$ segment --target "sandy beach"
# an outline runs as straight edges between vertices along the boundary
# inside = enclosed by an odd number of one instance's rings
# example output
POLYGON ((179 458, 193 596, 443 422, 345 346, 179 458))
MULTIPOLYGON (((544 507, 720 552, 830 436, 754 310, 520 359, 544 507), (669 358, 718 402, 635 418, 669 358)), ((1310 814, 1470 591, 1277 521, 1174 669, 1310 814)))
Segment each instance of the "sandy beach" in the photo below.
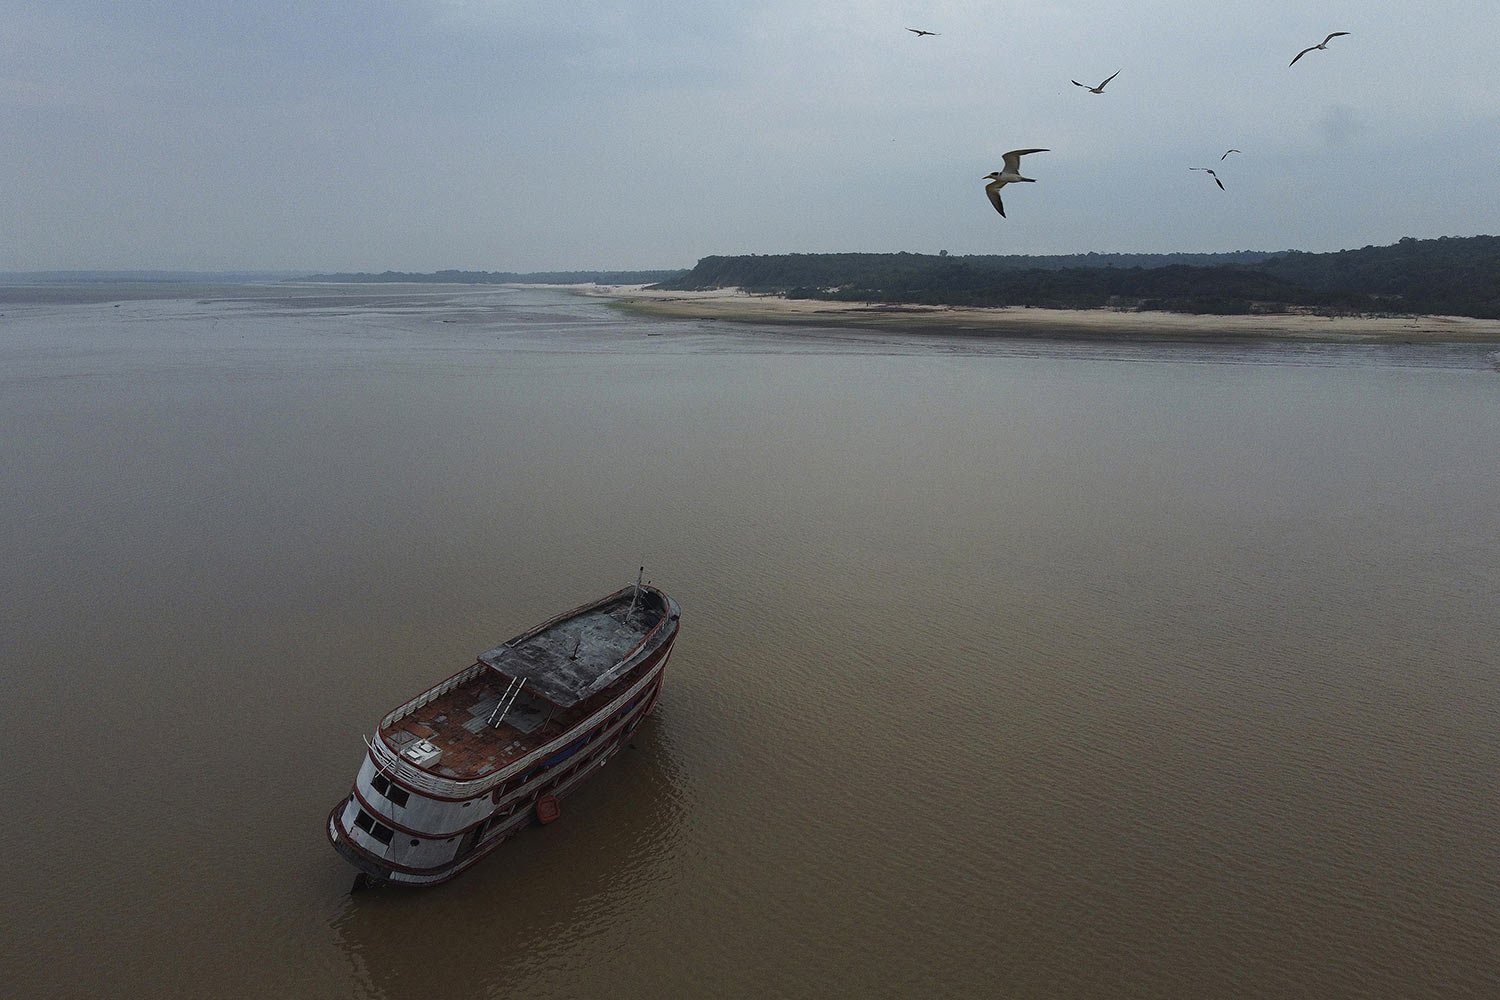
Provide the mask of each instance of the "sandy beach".
POLYGON ((742 322, 855 327, 868 329, 1016 338, 1036 337, 1082 339, 1201 340, 1267 339, 1345 342, 1500 343, 1500 321, 1450 316, 1321 316, 1298 314, 1220 316, 1106 309, 1071 310, 1018 307, 983 308, 794 300, 730 288, 692 292, 650 290, 639 286, 589 286, 582 293, 612 298, 620 308, 660 316, 742 322))

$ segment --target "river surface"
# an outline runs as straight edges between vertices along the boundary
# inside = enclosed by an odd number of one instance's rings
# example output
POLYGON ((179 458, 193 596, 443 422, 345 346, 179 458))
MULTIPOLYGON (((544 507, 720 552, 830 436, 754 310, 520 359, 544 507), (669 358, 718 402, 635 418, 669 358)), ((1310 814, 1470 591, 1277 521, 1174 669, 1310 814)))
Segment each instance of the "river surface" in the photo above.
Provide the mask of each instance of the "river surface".
POLYGON ((0 723, 6 856, 0 975, 8 997, 506 997, 1494 997, 1500 990, 1500 381, 1493 348, 1121 345, 924 337, 629 317, 562 290, 423 286, 94 287, 0 290, 0 723), (524 832, 458 880, 433 890, 349 893, 353 872, 325 842, 325 815, 347 793, 367 735, 386 711, 527 626, 630 582, 640 567, 684 608, 662 703, 625 752, 565 802, 561 822, 524 832))

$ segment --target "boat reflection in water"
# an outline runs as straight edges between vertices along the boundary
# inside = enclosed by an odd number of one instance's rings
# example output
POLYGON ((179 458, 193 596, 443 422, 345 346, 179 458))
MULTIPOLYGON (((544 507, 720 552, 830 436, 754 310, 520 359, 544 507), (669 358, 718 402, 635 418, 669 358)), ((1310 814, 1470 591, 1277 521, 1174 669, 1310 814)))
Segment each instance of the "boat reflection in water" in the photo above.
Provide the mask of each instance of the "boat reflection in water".
MULTIPOLYGON (((673 910, 681 883, 672 875, 680 866, 690 824, 689 805, 696 797, 671 720, 672 701, 669 697, 635 733, 625 754, 603 770, 608 774, 566 802, 561 823, 511 840, 496 858, 417 898, 409 893, 365 892, 328 897, 327 938, 340 955, 349 980, 360 985, 354 995, 376 997, 510 996, 518 984, 574 982, 556 970, 581 961, 606 938, 627 937, 638 955, 681 944, 680 928, 661 926, 660 935, 641 932, 642 914, 673 910), (412 955, 440 956, 440 960, 412 963, 412 955)), ((590 963, 591 972, 580 995, 622 983, 610 962, 590 963)))

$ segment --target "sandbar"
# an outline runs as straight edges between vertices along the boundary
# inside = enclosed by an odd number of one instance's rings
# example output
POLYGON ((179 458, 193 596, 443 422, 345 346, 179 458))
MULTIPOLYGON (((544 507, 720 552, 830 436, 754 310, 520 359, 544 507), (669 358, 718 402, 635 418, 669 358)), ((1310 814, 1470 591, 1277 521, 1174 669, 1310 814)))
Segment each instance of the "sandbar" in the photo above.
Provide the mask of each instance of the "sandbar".
POLYGON ((1354 315, 1322 316, 1307 312, 1223 316, 1107 308, 1091 309, 1054 309, 1030 307, 960 307, 789 299, 779 295, 750 293, 734 288, 699 291, 661 291, 638 286, 573 286, 583 294, 608 297, 621 309, 657 316, 765 324, 832 326, 917 333, 1013 338, 1216 341, 1257 340, 1394 343, 1500 343, 1500 321, 1441 315, 1354 315))

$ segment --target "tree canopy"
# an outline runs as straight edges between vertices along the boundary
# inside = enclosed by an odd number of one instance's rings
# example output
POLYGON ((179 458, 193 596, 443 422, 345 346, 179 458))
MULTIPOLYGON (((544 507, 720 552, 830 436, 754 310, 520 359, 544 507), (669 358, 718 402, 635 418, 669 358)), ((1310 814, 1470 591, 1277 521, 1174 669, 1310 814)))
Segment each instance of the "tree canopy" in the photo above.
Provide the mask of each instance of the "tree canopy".
POLYGON ((1295 309, 1349 313, 1425 313, 1500 318, 1500 236, 1419 240, 1408 237, 1392 245, 1326 253, 1241 251, 1222 254, 1088 254, 1049 256, 970 256, 866 253, 709 256, 691 270, 654 287, 676 290, 734 287, 801 298, 965 306, 1026 306, 1060 308, 1115 307, 1220 314, 1285 311, 1295 309))

